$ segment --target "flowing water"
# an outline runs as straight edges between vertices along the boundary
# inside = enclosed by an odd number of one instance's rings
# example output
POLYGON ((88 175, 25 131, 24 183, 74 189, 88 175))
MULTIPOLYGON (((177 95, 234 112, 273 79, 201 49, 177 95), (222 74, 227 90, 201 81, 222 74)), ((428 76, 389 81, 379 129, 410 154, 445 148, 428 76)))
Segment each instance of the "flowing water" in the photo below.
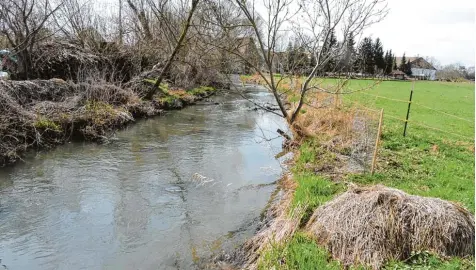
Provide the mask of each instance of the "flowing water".
MULTIPOLYGON (((117 133, 112 143, 101 145, 89 143, 70 143, 51 151, 39 153, 12 167, 0 169, 0 258, 9 270, 55 269, 195 269, 199 262, 224 248, 236 246, 252 235, 260 215, 275 187, 272 183, 278 179, 282 169, 274 156, 281 148, 281 139, 265 140, 276 137, 276 128, 285 129, 285 124, 278 116, 260 111, 250 110, 251 104, 240 96, 232 94, 221 94, 210 99, 220 105, 196 105, 158 117, 140 121, 117 133)), ((272 96, 258 88, 247 91, 247 97, 262 102, 272 101, 272 96)))

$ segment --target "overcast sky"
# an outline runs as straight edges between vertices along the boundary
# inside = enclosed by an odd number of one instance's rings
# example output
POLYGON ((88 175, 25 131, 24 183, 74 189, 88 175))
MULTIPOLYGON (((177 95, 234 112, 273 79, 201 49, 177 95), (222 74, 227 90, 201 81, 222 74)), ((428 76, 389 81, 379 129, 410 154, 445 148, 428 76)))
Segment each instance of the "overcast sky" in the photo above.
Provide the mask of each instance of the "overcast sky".
MULTIPOLYGON (((399 58, 405 52, 407 56, 433 56, 443 65, 455 63, 460 63, 467 66, 475 66, 475 58, 476 33, 475 20, 475 0, 388 0, 389 13, 384 20, 370 27, 364 32, 364 36, 379 37, 382 41, 385 50, 391 49, 399 58)), ((97 4, 110 6, 117 4, 117 0, 92 0, 97 4)))
POLYGON ((476 36, 474 0, 388 0, 388 5, 390 9, 389 13, 385 19, 381 22, 372 26, 365 31, 366 36, 370 35, 374 38, 380 37, 385 50, 390 49, 400 57, 405 52, 407 56, 433 56, 444 65, 456 62, 471 66, 475 66, 475 36, 476 36))

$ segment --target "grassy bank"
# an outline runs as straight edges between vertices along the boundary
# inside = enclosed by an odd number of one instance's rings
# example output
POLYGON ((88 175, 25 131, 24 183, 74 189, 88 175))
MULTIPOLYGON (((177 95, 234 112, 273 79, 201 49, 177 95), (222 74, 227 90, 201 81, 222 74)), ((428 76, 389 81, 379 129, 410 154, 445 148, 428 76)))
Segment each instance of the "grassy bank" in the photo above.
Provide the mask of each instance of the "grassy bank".
MULTIPOLYGON (((298 185, 294 193, 293 206, 305 205, 306 209, 300 224, 305 224, 316 207, 320 206, 345 190, 345 180, 362 185, 381 184, 400 189, 412 194, 442 198, 462 204, 473 212, 474 206, 474 153, 463 146, 458 146, 444 143, 440 141, 413 137, 402 139, 398 126, 387 125, 380 154, 379 167, 375 175, 367 174, 349 175, 342 181, 336 182, 325 176, 316 175, 313 171, 306 170, 307 165, 321 158, 315 154, 321 151, 318 141, 311 140, 301 145, 293 171, 294 178, 298 185), (431 153, 431 146, 435 143, 440 143, 439 153, 431 153)), ((259 265, 259 269, 269 269, 274 266, 278 269, 340 269, 339 264, 331 259, 327 252, 321 248, 309 237, 303 234, 299 233, 285 243, 277 243, 270 249, 262 255, 259 265), (284 260, 287 264, 280 264, 284 260)), ((400 262, 393 262, 388 265, 389 269, 423 269, 428 266, 432 269, 474 269, 474 259, 465 259, 453 258, 448 260, 435 257, 428 253, 422 252, 406 263, 400 262)))
MULTIPOLYGON (((299 207, 305 207, 300 223, 304 226, 316 207, 322 205, 343 192, 348 183, 363 185, 381 184, 400 189, 411 194, 445 199, 460 204, 474 213, 474 108, 474 84, 429 82, 415 82, 414 102, 410 116, 415 122, 409 122, 408 137, 402 137, 403 122, 398 119, 405 117, 408 104, 396 100, 408 100, 411 82, 386 81, 371 90, 347 95, 343 98, 344 107, 355 106, 364 106, 377 109, 384 108, 385 114, 383 130, 375 174, 366 173, 360 174, 348 174, 339 179, 332 178, 323 174, 316 174, 315 169, 325 163, 333 163, 335 159, 334 153, 328 151, 320 138, 309 138, 297 149, 292 170, 294 180, 297 184, 291 206, 290 212, 299 207), (417 125, 420 123, 442 130, 440 131, 417 125)), ((307 235, 301 229, 296 234, 285 242, 275 243, 260 256, 258 269, 342 269, 341 265, 330 257, 329 253, 307 235)), ((474 258, 440 258, 427 251, 420 251, 404 262, 390 262, 384 267, 388 269, 474 269, 474 258)), ((353 80, 348 85, 350 90, 375 83, 373 81, 353 80)), ((335 80, 327 79, 322 82, 330 85, 335 84, 335 80)))

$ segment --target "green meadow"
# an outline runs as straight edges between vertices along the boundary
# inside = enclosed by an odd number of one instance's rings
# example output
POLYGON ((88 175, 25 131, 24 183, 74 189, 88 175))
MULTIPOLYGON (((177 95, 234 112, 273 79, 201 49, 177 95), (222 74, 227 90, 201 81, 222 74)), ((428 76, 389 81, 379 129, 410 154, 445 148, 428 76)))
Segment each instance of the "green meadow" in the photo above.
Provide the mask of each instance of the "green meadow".
MULTIPOLYGON (((334 181, 307 169, 309 163, 322 162, 326 158, 319 141, 310 138, 300 146, 293 170, 294 178, 298 185, 295 192, 292 205, 308 206, 300 223, 304 225, 314 209, 330 200, 337 195, 345 191, 345 182, 352 182, 361 185, 381 184, 400 189, 410 194, 440 198, 458 203, 474 213, 475 204, 474 193, 475 162, 474 149, 474 83, 449 83, 425 81, 415 81, 413 97, 408 125, 407 136, 403 138, 403 127, 408 105, 412 82, 404 81, 384 81, 365 91, 356 90, 372 85, 376 81, 366 80, 350 80, 346 86, 346 92, 357 91, 351 94, 341 95, 344 106, 363 106, 377 110, 384 109, 383 129, 379 148, 376 172, 372 174, 368 173, 347 175, 343 181, 334 181)), ((302 232, 300 232, 284 243, 277 243, 261 255, 259 269, 341 269, 339 263, 332 260, 326 252, 302 232)), ((420 251, 405 262, 389 262, 385 269, 474 269, 474 258, 441 258, 426 251, 420 251)), ((321 82, 323 86, 336 84, 335 80, 327 79, 321 82)))
MULTIPOLYGON (((441 136, 451 139, 471 140, 474 136, 474 116, 475 111, 474 96, 474 83, 454 83, 423 81, 415 81, 414 86, 412 82, 404 81, 384 81, 369 90, 357 92, 343 96, 344 102, 355 101, 365 106, 378 109, 383 108, 387 116, 385 120, 391 117, 398 118, 404 120, 406 115, 411 88, 414 88, 409 120, 409 128, 408 132, 422 133, 418 126, 425 125, 441 130, 441 136), (411 125, 413 121, 416 125, 411 125), (405 101, 400 102, 396 100, 405 101)), ((375 82, 366 80, 352 80, 347 86, 349 92, 358 90, 371 85, 375 82)), ((425 127, 424 130, 430 130, 425 127)))

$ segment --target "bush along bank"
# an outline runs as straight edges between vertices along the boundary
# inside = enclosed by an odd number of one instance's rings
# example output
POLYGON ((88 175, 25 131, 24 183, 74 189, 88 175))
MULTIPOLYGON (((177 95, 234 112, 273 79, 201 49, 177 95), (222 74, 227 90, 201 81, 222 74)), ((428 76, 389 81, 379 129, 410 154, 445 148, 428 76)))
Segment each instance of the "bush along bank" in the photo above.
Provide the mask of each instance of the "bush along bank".
POLYGON ((146 91, 147 87, 151 87, 151 79, 140 78, 132 81, 125 85, 117 86, 103 82, 81 83, 76 83, 59 79, 20 81, 0 81, 0 166, 10 164, 20 159, 27 149, 36 149, 49 148, 75 138, 100 142, 107 140, 108 134, 137 119, 161 114, 165 110, 179 109, 215 93, 216 89, 212 87, 202 86, 190 89, 182 89, 171 87, 166 84, 161 85, 161 91, 151 100, 143 100, 141 91, 146 91))

